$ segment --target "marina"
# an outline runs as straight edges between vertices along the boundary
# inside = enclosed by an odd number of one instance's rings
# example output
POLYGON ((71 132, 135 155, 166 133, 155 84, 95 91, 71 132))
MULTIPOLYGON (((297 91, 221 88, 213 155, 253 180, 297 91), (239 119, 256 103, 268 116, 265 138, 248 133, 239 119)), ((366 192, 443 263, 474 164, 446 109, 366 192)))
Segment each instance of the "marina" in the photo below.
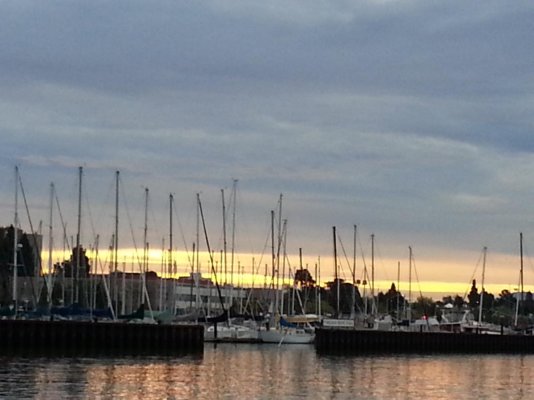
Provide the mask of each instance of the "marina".
POLYGON ((257 400, 408 400, 534 399, 534 101, 532 35, 534 2, 343 1, 95 1, 0 1, 0 151, 0 399, 257 400))
MULTIPOLYGON (((302 248, 299 248, 299 266, 291 269, 286 247, 287 220, 283 218, 281 193, 276 208, 270 212, 270 267, 265 263, 263 288, 233 283, 233 250, 227 250, 225 193, 222 189, 223 237, 219 261, 215 259, 210 242, 200 195, 196 196, 197 227, 188 276, 178 276, 173 254, 173 226, 174 196, 169 194, 169 248, 161 252, 162 258, 160 266, 149 263, 148 221, 149 191, 144 189, 144 207, 143 250, 137 254, 138 269, 119 267, 118 248, 120 173, 115 173, 115 205, 114 232, 106 266, 102 265, 98 250, 83 247, 80 240, 82 208, 83 167, 78 168, 78 218, 76 241, 71 240, 70 257, 54 264, 52 260, 53 240, 52 227, 55 189, 51 184, 50 197, 48 268, 43 267, 42 231, 27 233, 20 228, 18 193, 24 191, 18 167, 15 167, 15 211, 12 225, 0 228, 0 237, 4 254, 5 273, 0 276, 1 316, 0 335, 4 348, 16 352, 23 349, 59 351, 141 352, 147 354, 201 351, 205 343, 255 343, 285 345, 314 344, 320 354, 471 352, 533 353, 529 308, 534 302, 531 295, 525 296, 523 280, 520 281, 520 296, 510 301, 503 296, 500 305, 485 292, 485 272, 487 247, 483 247, 481 293, 474 278, 468 296, 444 299, 439 305, 421 295, 414 301, 411 295, 412 271, 416 274, 413 252, 409 245, 409 283, 407 296, 403 295, 392 282, 388 293, 375 291, 375 235, 371 234, 370 267, 362 267, 362 280, 356 279, 357 225, 353 226, 353 259, 349 266, 352 281, 341 278, 337 245, 343 247, 336 226, 332 227, 334 274, 333 281, 320 282, 320 268, 316 264, 314 276, 303 263, 302 248), (208 259, 207 276, 202 276, 199 251, 201 226, 208 259)), ((523 274, 522 232, 520 233, 521 278, 523 274)), ((235 207, 236 183, 235 179, 231 198, 235 207)), ((397 286, 400 281, 400 264, 397 269, 397 286)))

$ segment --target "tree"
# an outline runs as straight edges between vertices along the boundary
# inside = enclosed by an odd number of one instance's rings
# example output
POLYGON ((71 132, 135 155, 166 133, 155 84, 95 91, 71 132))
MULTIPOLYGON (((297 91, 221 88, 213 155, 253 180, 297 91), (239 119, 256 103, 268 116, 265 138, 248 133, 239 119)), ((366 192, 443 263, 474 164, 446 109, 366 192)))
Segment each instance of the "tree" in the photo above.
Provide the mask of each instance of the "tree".
POLYGON ((454 298, 453 304, 459 311, 466 303, 463 297, 462 297, 457 294, 454 298))
POLYGON ((523 306, 523 313, 528 315, 534 313, 534 301, 532 291, 531 293, 530 291, 526 293, 523 306))
MULTIPOLYGON (((14 242, 15 230, 12 224, 8 227, 4 227, 0 228, 0 304, 5 305, 10 304, 12 300, 12 287, 14 256, 14 242)), ((26 276, 35 276, 39 270, 39 257, 34 250, 39 246, 35 242, 35 236, 27 234, 17 229, 17 276, 21 277, 26 276)))
POLYGON ((356 311, 362 304, 362 300, 357 286, 353 286, 351 283, 347 283, 342 279, 335 280, 326 284, 328 289, 327 300, 333 310, 337 310, 337 286, 339 281, 339 310, 341 314, 351 314, 353 310, 356 311), (353 294, 355 298, 353 302, 353 294))
POLYGON ((303 295, 303 307, 305 311, 308 307, 308 303, 313 287, 314 289, 315 281, 308 269, 300 268, 295 273, 294 281, 294 285, 302 291, 303 295))
POLYGON ((479 295, 483 297, 482 304, 484 310, 488 310, 493 308, 495 300, 495 298, 493 294, 486 292, 488 291, 483 290, 481 294, 479 295))
POLYGON ((65 260, 60 264, 56 264, 54 267, 56 274, 62 274, 64 271, 64 276, 67 278, 73 278, 78 276, 80 278, 86 278, 90 276, 91 266, 89 262, 89 259, 86 255, 86 250, 80 245, 79 260, 79 265, 80 269, 78 275, 77 272, 78 258, 77 247, 73 248, 71 256, 69 260, 65 260))
POLYGON ((516 302, 516 300, 513 295, 509 290, 505 289, 503 289, 500 293, 498 298, 495 301, 495 306, 498 307, 511 310, 515 310, 516 302))
POLYGON ((401 308, 405 300, 401 293, 397 291, 396 287, 394 283, 392 283, 390 288, 385 294, 381 292, 378 294, 377 299, 379 310, 379 312, 383 312, 391 314, 396 315, 396 311, 401 308))
POLYGON ((36 276, 39 269, 39 260, 38 256, 34 252, 34 248, 38 247, 37 243, 34 242, 34 235, 30 236, 23 232, 20 242, 21 247, 19 251, 18 268, 17 270, 18 276, 36 276))
POLYGON ((478 293, 478 290, 476 286, 476 281, 475 278, 472 282, 472 286, 470 291, 467 297, 468 297, 468 302, 470 307, 475 308, 479 303, 480 297, 478 293))
MULTIPOLYGON (((17 263, 17 276, 35 276, 38 269, 38 254, 35 254, 34 249, 39 247, 37 243, 35 243, 35 236, 19 232, 18 240, 17 263)), ((8 228, 0 228, 0 267, 12 271, 13 265, 13 251, 14 247, 13 243, 14 237, 14 229, 12 224, 8 228)), ((11 271, 8 275, 12 275, 11 271)))
POLYGON ((308 286, 312 286, 316 283, 312 276, 310 272, 306 269, 300 268, 295 272, 294 283, 299 286, 301 287, 308 286))
POLYGON ((432 298, 423 296, 419 296, 416 301, 413 305, 412 309, 415 319, 423 316, 427 316, 434 315, 436 310, 435 304, 432 298))

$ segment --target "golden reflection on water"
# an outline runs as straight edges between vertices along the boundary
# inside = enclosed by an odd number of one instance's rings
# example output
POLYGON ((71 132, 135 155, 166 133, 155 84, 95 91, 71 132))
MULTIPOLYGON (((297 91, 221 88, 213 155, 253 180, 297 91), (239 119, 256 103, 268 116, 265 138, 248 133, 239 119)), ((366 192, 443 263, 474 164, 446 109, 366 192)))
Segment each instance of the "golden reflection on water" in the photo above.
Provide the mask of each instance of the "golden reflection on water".
POLYGON ((109 365, 100 365, 96 363, 87 370, 87 380, 88 384, 84 391, 91 398, 120 398, 139 399, 182 398, 193 399, 201 397, 200 385, 201 381, 199 372, 200 368, 199 360, 187 358, 181 359, 170 358, 166 359, 142 360, 132 359, 109 365))
POLYGON ((312 346, 228 345, 207 345, 203 355, 167 358, 161 357, 145 358, 0 358, 0 398, 27 398, 46 399, 69 398, 111 399, 122 398, 147 400, 152 399, 292 399, 299 398, 322 399, 469 399, 473 398, 498 399, 534 399, 534 356, 508 355, 435 355, 419 356, 413 355, 346 357, 329 357, 317 356, 312 346))

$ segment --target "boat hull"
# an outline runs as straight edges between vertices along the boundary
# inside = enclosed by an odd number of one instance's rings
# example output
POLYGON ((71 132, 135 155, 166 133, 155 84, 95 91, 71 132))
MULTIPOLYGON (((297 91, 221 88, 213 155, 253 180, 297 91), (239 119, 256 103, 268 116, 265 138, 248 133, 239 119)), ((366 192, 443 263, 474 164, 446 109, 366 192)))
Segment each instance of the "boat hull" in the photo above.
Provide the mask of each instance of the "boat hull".
POLYGON ((266 343, 289 344, 308 344, 313 343, 315 335, 311 333, 299 330, 285 329, 272 329, 270 330, 263 330, 259 332, 259 337, 262 342, 266 343))
POLYGON ((204 340, 209 342, 212 341, 245 342, 259 342, 258 331, 249 327, 241 326, 229 325, 231 326, 218 326, 216 335, 214 325, 205 329, 204 336, 204 340))

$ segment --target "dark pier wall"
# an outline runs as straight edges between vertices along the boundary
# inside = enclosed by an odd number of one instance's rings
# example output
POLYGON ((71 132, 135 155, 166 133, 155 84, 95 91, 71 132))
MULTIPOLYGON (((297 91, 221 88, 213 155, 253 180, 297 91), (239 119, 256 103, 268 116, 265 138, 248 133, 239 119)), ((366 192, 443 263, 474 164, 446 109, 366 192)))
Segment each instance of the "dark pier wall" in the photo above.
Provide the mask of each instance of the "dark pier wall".
POLYGON ((534 336, 526 335, 505 335, 427 332, 399 332, 327 329, 321 328, 316 330, 315 346, 318 353, 329 354, 354 354, 377 353, 534 353, 534 336))
POLYGON ((0 320, 0 351, 14 353, 21 351, 31 351, 55 354, 72 353, 107 354, 175 354, 201 352, 203 348, 203 327, 196 325, 164 325, 115 322, 61 321, 16 320, 0 320))

